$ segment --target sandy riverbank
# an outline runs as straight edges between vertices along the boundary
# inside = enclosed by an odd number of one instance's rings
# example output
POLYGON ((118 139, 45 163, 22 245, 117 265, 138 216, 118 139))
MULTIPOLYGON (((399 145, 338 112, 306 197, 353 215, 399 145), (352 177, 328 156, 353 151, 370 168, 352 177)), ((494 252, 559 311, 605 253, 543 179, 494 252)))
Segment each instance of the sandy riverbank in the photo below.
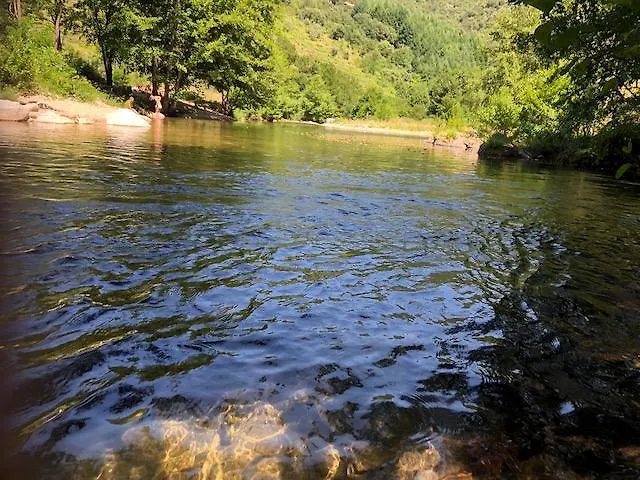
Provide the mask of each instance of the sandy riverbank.
MULTIPOLYGON (((101 124, 140 127, 150 126, 150 119, 134 110, 120 108, 101 102, 82 102, 71 99, 57 99, 41 96, 21 96, 16 101, 0 100, 0 120, 11 121, 26 121, 40 123, 81 124, 101 124)), ((482 141, 479 137, 463 132, 452 138, 446 135, 441 136, 428 128, 431 126, 428 122, 404 120, 400 121, 370 121, 335 120, 322 124, 315 124, 334 131, 403 137, 424 139, 425 146, 452 148, 477 153, 482 141)), ((198 110, 198 116, 191 111, 182 116, 188 118, 204 118, 214 120, 232 121, 229 117, 206 111, 204 116, 195 106, 191 105, 191 110, 198 110)), ((283 123, 311 123, 282 120, 283 123)))
POLYGON ((378 135, 399 136, 405 137, 420 138, 424 140, 425 144, 437 147, 443 147, 461 149, 473 152, 477 152, 484 141, 477 136, 461 132, 457 136, 450 138, 445 135, 440 136, 432 130, 426 128, 429 126, 424 122, 412 121, 397 122, 391 121, 387 122, 381 121, 368 122, 335 120, 321 125, 328 129, 348 132, 365 133, 378 135))

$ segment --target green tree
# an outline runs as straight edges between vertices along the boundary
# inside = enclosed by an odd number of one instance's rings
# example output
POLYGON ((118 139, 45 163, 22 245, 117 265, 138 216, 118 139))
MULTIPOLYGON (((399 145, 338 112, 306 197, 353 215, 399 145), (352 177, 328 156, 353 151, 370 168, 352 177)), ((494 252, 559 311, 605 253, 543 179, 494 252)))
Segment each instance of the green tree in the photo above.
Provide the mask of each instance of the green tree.
POLYGON ((137 4, 132 17, 134 26, 132 36, 130 60, 136 70, 150 74, 152 81, 153 94, 158 94, 158 85, 164 82, 163 102, 165 109, 169 109, 171 92, 178 92, 191 84, 195 76, 194 61, 199 32, 197 26, 199 15, 205 15, 203 2, 191 0, 140 0, 137 4))
POLYGON ((496 17, 489 31, 492 40, 489 47, 492 61, 483 78, 483 90, 488 92, 479 113, 482 125, 490 132, 497 132, 507 137, 515 137, 523 141, 530 141, 535 137, 558 129, 558 104, 562 95, 570 84, 565 76, 559 75, 557 62, 543 61, 532 51, 531 45, 526 43, 515 48, 522 37, 533 33, 540 23, 540 13, 531 7, 515 6, 504 10, 496 17))
POLYGON ((54 46, 57 51, 61 51, 63 47, 62 38, 62 33, 63 25, 70 9, 68 0, 48 0, 44 6, 51 22, 54 28, 54 46))
POLYGON ((565 109, 564 122, 569 128, 586 133, 593 133, 612 121, 619 122, 637 122, 640 104, 640 4, 637 0, 523 0, 522 2, 538 8, 542 13, 542 22, 533 35, 541 55, 555 62, 562 62, 565 66, 564 70, 571 77, 574 87, 565 98, 565 109))
POLYGON ((230 114, 234 107, 255 105, 262 102, 270 85, 266 80, 270 65, 271 47, 270 28, 273 24, 276 4, 274 0, 153 0, 139 2, 132 16, 134 27, 132 36, 131 59, 134 67, 151 75, 155 93, 159 82, 164 83, 163 102, 166 109, 170 109, 170 96, 195 83, 212 85, 222 94, 222 106, 225 113, 230 114))
POLYGON ((322 123, 335 115, 338 109, 333 97, 329 91, 327 86, 321 76, 314 75, 308 79, 303 92, 302 107, 302 119, 322 123))
POLYGON ((125 0, 79 0, 74 11, 76 24, 89 40, 94 41, 99 47, 105 72, 105 81, 108 88, 113 88, 113 68, 116 61, 124 60, 128 53, 129 44, 127 40, 127 33, 131 22, 129 3, 125 0))
POLYGON ((231 115, 235 108, 244 108, 255 107, 265 103, 267 97, 273 90, 272 78, 270 74, 272 67, 271 59, 273 47, 271 35, 275 18, 276 4, 274 0, 230 0, 212 2, 210 14, 205 21, 198 22, 199 36, 195 48, 198 53, 195 64, 198 75, 221 93, 223 114, 231 115))

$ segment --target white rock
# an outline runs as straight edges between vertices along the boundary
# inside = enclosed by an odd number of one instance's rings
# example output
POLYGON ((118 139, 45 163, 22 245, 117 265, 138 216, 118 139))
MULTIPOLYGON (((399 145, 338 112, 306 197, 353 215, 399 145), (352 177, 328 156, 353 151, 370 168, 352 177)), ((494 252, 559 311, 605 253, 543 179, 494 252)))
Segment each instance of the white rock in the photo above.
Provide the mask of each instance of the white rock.
POLYGON ((39 123, 69 124, 75 123, 73 120, 56 112, 52 110, 40 110, 37 115, 32 117, 32 121, 39 123))
POLYGON ((138 127, 150 127, 150 120, 145 117, 140 115, 133 111, 128 109, 120 109, 106 115, 105 118, 106 125, 138 127))

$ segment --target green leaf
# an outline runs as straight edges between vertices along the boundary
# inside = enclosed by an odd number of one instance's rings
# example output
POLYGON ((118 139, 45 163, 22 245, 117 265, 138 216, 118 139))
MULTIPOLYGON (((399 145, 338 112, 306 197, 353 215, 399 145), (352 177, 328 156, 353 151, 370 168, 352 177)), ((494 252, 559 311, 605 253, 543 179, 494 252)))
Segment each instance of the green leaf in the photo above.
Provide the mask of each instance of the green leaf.
POLYGON ((555 50, 562 50, 568 47, 576 41, 579 37, 579 30, 576 28, 570 27, 556 35, 554 37, 551 41, 552 45, 555 50))
POLYGON ((552 10, 555 5, 560 0, 523 0, 523 3, 531 6, 545 13, 547 13, 552 10))
POLYGON ((614 51, 615 56, 622 59, 634 59, 640 57, 640 45, 633 45, 635 46, 628 47, 621 50, 614 51))
POLYGON ((586 59, 576 64, 572 70, 573 75, 576 76, 583 76, 591 65, 592 62, 591 59, 586 59))
POLYGON ((565 75, 574 70, 578 64, 583 62, 578 62, 577 60, 573 60, 565 65, 558 69, 557 73, 560 75, 565 75))
POLYGON ((636 10, 640 10, 640 3, 635 0, 607 0, 606 4, 607 3, 619 6, 621 6, 636 10))
POLYGON ((550 23, 544 23, 537 27, 534 33, 535 38, 544 45, 549 46, 551 43, 551 34, 554 28, 554 24, 549 22, 550 23))
POLYGON ((617 78, 614 77, 606 81, 602 86, 602 92, 607 93, 611 91, 618 86, 618 82, 617 78))
POLYGON ((620 179, 628 170, 631 166, 631 163, 627 163, 625 164, 624 164, 617 170, 616 175, 616 179, 620 179))
POLYGON ((622 151, 627 155, 629 155, 632 153, 633 149, 633 144, 632 140, 629 140, 629 142, 627 146, 623 147, 622 151))

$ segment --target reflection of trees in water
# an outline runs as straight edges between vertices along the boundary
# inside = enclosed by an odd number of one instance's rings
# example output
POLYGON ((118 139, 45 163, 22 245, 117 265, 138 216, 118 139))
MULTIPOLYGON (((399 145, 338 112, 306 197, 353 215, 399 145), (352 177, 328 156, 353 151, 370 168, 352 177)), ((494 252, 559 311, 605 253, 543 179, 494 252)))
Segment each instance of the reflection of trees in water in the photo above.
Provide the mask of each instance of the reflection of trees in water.
POLYGON ((624 448, 640 444, 640 411, 634 398, 638 398, 638 371, 623 359, 604 360, 596 358, 582 348, 584 340, 580 323, 588 321, 565 289, 553 287, 553 281, 544 274, 545 264, 526 284, 524 291, 507 297, 496 306, 495 324, 484 327, 503 331, 504 339, 498 346, 478 350, 472 353, 471 359, 486 367, 486 379, 478 390, 478 403, 482 410, 481 416, 497 430, 504 432, 514 444, 518 459, 526 460, 539 455, 546 457, 546 469, 554 470, 554 460, 564 462, 575 471, 601 474, 625 468, 624 448))
MULTIPOLYGON (((471 470, 480 475, 546 478, 581 476, 594 477, 637 478, 640 473, 640 377, 637 357, 640 345, 640 327, 638 320, 640 289, 634 279, 638 258, 636 197, 616 186, 586 180, 584 175, 549 175, 536 166, 482 163, 477 166, 480 177, 500 177, 496 194, 503 203, 518 197, 520 186, 526 191, 540 190, 545 208, 532 196, 529 215, 543 215, 542 224, 551 228, 558 225, 563 234, 563 244, 569 248, 557 248, 551 236, 540 227, 535 248, 529 248, 528 226, 515 233, 515 243, 506 247, 518 257, 510 282, 513 288, 493 307, 495 316, 490 322, 478 324, 472 320, 448 330, 451 336, 467 330, 475 338, 492 338, 497 331, 501 335, 483 347, 467 353, 467 359, 481 370, 482 383, 474 388, 459 375, 454 389, 477 407, 468 432, 449 445, 471 470), (522 171, 537 171, 537 176, 521 176, 522 171)), ((471 279, 491 297, 494 292, 486 269, 467 262, 472 271, 471 279)), ((450 387, 433 385, 426 390, 440 391, 450 387)), ((496 248, 502 237, 497 235, 491 244, 496 248)), ((427 387, 437 375, 424 382, 427 387)))
MULTIPOLYGON (((562 257, 548 250, 539 268, 525 283, 521 291, 515 290, 494 306, 495 318, 484 325, 470 325, 470 329, 481 335, 501 331, 504 338, 496 344, 478 349, 469 354, 469 360, 482 367, 483 382, 474 392, 480 431, 488 435, 486 442, 495 446, 486 449, 490 457, 501 457, 501 449, 507 444, 511 454, 496 465, 496 475, 529 471, 532 475, 553 478, 561 471, 574 471, 588 476, 638 474, 638 454, 640 441, 639 376, 637 367, 628 355, 603 357, 588 348, 598 331, 589 324, 593 321, 584 314, 572 289, 570 264, 562 257)), ((623 329, 631 319, 621 312, 608 320, 623 329)))

